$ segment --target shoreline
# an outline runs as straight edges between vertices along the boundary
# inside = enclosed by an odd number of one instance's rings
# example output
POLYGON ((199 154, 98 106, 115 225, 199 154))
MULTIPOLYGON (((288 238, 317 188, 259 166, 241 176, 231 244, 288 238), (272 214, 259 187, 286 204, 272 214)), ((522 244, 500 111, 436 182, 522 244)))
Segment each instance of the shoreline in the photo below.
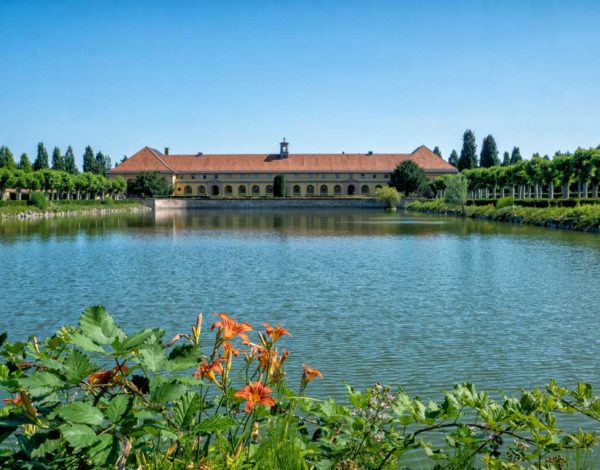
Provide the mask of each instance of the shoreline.
POLYGON ((27 220, 35 220, 70 217, 77 216, 103 216, 128 213, 137 213, 152 212, 151 208, 141 204, 124 207, 97 207, 89 208, 58 210, 39 210, 32 207, 20 212, 8 213, 4 213, 0 212, 0 222, 4 221, 27 220))

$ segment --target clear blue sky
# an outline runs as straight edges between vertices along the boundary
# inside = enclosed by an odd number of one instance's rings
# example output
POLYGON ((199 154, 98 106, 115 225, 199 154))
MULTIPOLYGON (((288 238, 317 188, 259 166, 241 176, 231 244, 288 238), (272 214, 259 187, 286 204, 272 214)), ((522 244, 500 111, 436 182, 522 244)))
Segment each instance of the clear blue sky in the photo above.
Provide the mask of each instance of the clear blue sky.
POLYGON ((174 153, 274 152, 283 135, 291 142, 290 152, 335 152, 342 151, 409 152, 419 145, 440 146, 446 159, 453 148, 460 149, 463 130, 474 129, 480 150, 482 137, 492 132, 501 151, 520 145, 523 156, 600 144, 600 1, 519 0, 445 1, 159 1, 50 1, 0 0, 0 144, 8 144, 16 156, 25 150, 33 159, 37 142, 43 141, 48 148, 73 144, 79 163, 86 144, 110 154, 114 161, 147 145, 161 149, 169 145, 174 153))

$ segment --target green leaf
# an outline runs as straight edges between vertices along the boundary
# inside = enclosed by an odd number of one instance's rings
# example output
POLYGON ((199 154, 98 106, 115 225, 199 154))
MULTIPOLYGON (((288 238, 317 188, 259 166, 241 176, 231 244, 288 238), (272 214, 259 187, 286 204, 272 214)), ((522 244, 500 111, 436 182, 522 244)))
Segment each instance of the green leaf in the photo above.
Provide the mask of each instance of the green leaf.
POLYGON ((160 369, 163 364, 165 363, 166 359, 164 352, 164 347, 159 344, 153 344, 148 346, 140 351, 143 358, 143 363, 150 371, 155 372, 160 369))
POLYGON ((173 422, 179 429, 186 428, 191 424, 194 417, 199 408, 199 402, 200 404, 199 396, 194 392, 187 392, 175 405, 173 408, 173 422))
POLYGON ((4 345, 3 344, 6 340, 8 336, 7 332, 2 332, 0 335, 0 346, 4 345))
POLYGON ((129 351, 133 350, 138 349, 143 346, 146 341, 153 336, 157 337, 162 335, 161 330, 157 329, 146 329, 142 331, 131 336, 127 338, 121 343, 117 349, 120 351, 129 351))
POLYGON ((80 402, 74 402, 62 406, 56 411, 60 416, 67 421, 78 424, 98 425, 102 424, 104 418, 101 411, 88 403, 80 402))
POLYGON ((88 454, 92 462, 97 466, 101 468, 111 468, 116 462, 119 455, 119 441, 113 436, 109 434, 104 434, 99 437, 99 442, 89 449, 88 454))
POLYGON ((8 368, 5 364, 0 364, 0 380, 8 380, 10 372, 8 368))
POLYGON ((208 418, 204 420, 200 423, 194 427, 193 432, 201 434, 209 434, 224 431, 236 424, 236 421, 231 418, 224 416, 220 415, 216 415, 208 418))
POLYGON ((83 333, 88 337, 94 341, 101 344, 110 344, 117 338, 121 339, 125 337, 124 333, 104 307, 100 306, 87 308, 80 317, 80 326, 83 333))
POLYGON ((94 342, 89 338, 78 333, 74 333, 70 335, 70 343, 75 345, 87 351, 101 353, 105 353, 105 350, 100 346, 94 342))
POLYGON ((152 400, 155 402, 160 404, 175 400, 179 398, 187 391, 187 387, 185 385, 176 383, 166 383, 158 386, 152 392, 152 400))
POLYGON ((116 395, 110 402, 105 413, 112 423, 118 423, 123 417, 126 413, 130 407, 131 403, 131 398, 124 395, 116 395))
POLYGON ((73 447, 77 449, 88 447, 94 444, 98 441, 98 437, 94 431, 88 426, 81 424, 76 424, 72 425, 63 425, 59 427, 61 433, 66 441, 73 447))
POLYGON ((91 362, 87 356, 79 351, 75 350, 71 350, 70 354, 67 357, 64 362, 64 370, 67 378, 70 383, 75 384, 79 383, 86 377, 97 370, 99 370, 97 366, 91 362))
POLYGON ((49 372, 37 372, 32 375, 19 379, 18 382, 21 387, 28 389, 31 396, 38 396, 46 394, 57 388, 59 388, 64 385, 64 382, 57 376, 49 372))
POLYGON ((36 458, 41 458, 48 454, 52 453, 60 449, 63 445, 62 439, 46 439, 38 446, 31 451, 31 457, 36 458))

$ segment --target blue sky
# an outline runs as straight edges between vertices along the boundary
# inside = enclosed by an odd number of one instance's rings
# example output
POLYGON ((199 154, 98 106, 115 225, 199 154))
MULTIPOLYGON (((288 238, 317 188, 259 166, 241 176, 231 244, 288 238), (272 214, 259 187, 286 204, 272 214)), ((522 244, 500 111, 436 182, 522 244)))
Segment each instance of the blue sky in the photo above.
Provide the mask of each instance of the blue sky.
POLYGON ((453 148, 460 150, 462 133, 467 127, 475 130, 479 148, 484 135, 493 134, 501 151, 518 145, 525 156, 600 144, 600 1, 521 0, 443 1, 165 1, 161 2, 0 0, 0 144, 8 144, 16 155, 26 150, 33 157, 37 142, 44 141, 47 147, 73 145, 79 162, 86 144, 110 154, 114 161, 147 145, 161 149, 168 145, 173 153, 259 153, 276 151, 283 135, 290 141, 290 152, 409 152, 419 145, 440 146, 446 159, 453 148))

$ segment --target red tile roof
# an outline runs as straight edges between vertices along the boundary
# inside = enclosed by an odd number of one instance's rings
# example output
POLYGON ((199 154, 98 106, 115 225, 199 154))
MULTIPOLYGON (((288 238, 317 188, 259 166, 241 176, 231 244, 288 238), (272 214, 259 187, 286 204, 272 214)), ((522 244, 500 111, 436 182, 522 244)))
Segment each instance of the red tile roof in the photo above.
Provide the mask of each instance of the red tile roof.
POLYGON ((286 158, 280 158, 278 154, 214 154, 192 155, 165 155, 154 149, 145 147, 110 172, 114 174, 129 173, 136 173, 144 171, 158 171, 162 173, 190 173, 194 172, 221 173, 233 172, 237 173, 320 172, 391 172, 400 162, 411 159, 427 172, 452 173, 458 170, 423 145, 409 154, 291 154, 286 158))

